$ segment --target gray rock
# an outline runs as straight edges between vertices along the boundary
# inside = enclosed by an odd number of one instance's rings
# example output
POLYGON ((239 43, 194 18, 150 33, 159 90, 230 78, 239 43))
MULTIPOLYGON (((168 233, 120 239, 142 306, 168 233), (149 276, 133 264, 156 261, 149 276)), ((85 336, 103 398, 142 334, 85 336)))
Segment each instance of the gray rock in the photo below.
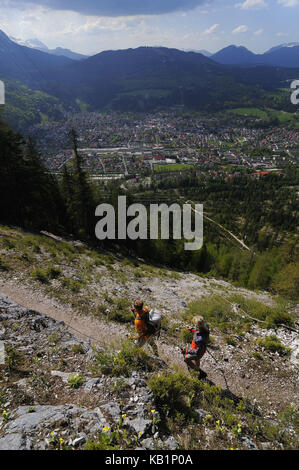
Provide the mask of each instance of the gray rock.
POLYGON ((92 391, 93 387, 100 383, 101 379, 99 378, 93 378, 89 380, 88 380, 84 387, 84 392, 86 393, 90 393, 92 391))
POLYGON ((130 421, 128 418, 125 418, 124 423, 124 425, 128 426, 128 428, 135 432, 138 436, 143 437, 146 433, 150 431, 152 426, 152 421, 139 417, 136 418, 130 421))
POLYGON ((36 318, 35 318, 30 321, 30 327, 36 331, 40 332, 41 331, 44 329, 46 329, 50 326, 53 326, 56 322, 48 317, 44 316, 40 316, 36 318))
POLYGON ((241 440, 245 446, 249 449, 254 450, 258 450, 258 448, 254 442, 253 441, 253 440, 246 436, 242 436, 244 437, 241 437, 241 440))
POLYGON ((144 390, 141 390, 139 393, 139 398, 138 400, 144 403, 148 403, 148 402, 152 401, 153 397, 153 396, 152 392, 148 389, 144 390))
POLYGON ((11 433, 24 433, 29 434, 34 432, 43 425, 46 426, 57 422, 65 418, 65 414, 64 412, 65 408, 63 405, 57 406, 44 406, 40 405, 35 407, 35 413, 28 413, 29 406, 22 406, 17 409, 17 418, 7 422, 6 432, 11 433))
POLYGON ((69 380, 70 375, 74 375, 77 373, 75 372, 66 372, 56 371, 55 370, 51 371, 51 373, 52 376, 57 376, 61 378, 62 378, 63 382, 67 384, 69 380))
POLYGON ((155 442, 153 438, 146 438, 148 439, 144 439, 141 443, 142 447, 143 447, 147 450, 154 450, 155 448, 155 442))
POLYGON ((199 424, 202 424, 203 420, 204 420, 205 416, 209 414, 208 412, 202 409, 195 409, 196 418, 196 422, 199 424))
POLYGON ((84 434, 82 434, 82 435, 76 438, 72 441, 72 445, 75 447, 78 447, 85 443, 86 443, 87 439, 87 436, 84 434))
POLYGON ((102 409, 107 413, 110 415, 114 422, 117 422, 119 419, 121 414, 121 410, 119 405, 117 403, 113 402, 109 402, 109 403, 100 407, 102 409))
POLYGON ((170 450, 175 450, 177 449, 179 445, 175 438, 172 436, 170 436, 164 443, 168 448, 170 450))
POLYGON ((271 450, 272 448, 272 443, 270 442, 262 442, 261 445, 262 449, 265 450, 271 450))
POLYGON ((27 436, 21 433, 11 433, 13 434, 8 434, 1 438, 0 439, 0 450, 31 450, 32 448, 32 440, 27 436))

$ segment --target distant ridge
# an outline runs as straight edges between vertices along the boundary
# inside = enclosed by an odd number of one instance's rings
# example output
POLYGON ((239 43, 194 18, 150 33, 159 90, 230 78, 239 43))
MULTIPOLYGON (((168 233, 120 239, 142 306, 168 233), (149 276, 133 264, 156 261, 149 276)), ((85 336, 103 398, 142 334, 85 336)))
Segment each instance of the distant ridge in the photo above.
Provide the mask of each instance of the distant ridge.
POLYGON ((262 65, 286 67, 299 67, 299 43, 289 43, 274 47, 262 54, 255 54, 242 46, 231 45, 222 49, 210 57, 212 59, 221 64, 226 65, 262 65))
POLYGON ((73 60, 80 60, 88 58, 90 56, 77 53, 70 50, 66 48, 58 47, 54 49, 50 49, 42 42, 38 38, 29 39, 24 41, 20 39, 10 36, 9 38, 14 42, 19 45, 24 46, 54 55, 59 56, 63 56, 69 58, 73 60))

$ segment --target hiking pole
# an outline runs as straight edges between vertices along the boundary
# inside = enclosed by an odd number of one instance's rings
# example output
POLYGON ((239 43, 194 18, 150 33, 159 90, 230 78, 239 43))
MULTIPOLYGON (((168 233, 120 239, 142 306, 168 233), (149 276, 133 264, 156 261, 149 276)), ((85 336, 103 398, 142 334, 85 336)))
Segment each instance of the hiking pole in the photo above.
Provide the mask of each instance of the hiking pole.
MULTIPOLYGON (((224 378, 225 384, 228 391, 229 389, 229 387, 227 382, 226 377, 224 373, 224 370, 223 369, 219 367, 219 369, 221 372, 224 378)), ((217 365, 219 361, 217 361, 207 347, 207 351, 216 363, 217 365)))

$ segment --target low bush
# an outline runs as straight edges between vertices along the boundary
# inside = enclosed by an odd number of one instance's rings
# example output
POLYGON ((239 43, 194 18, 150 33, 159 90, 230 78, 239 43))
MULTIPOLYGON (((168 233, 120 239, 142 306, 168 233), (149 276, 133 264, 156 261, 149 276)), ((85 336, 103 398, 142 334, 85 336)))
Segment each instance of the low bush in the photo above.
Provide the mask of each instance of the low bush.
POLYGON ((110 320, 111 320, 122 323, 129 323, 133 321, 134 321, 134 317, 130 309, 131 302, 127 299, 115 298, 117 299, 113 299, 113 303, 114 307, 111 311, 108 316, 110 320))
POLYGON ((259 339, 257 340, 257 344, 263 347, 268 351, 273 352, 277 352, 279 355, 284 356, 284 355, 289 357, 291 349, 285 347, 275 335, 269 335, 271 336, 267 336, 263 339, 259 339))
POLYGON ((78 374, 70 374, 68 381, 68 385, 73 388, 79 388, 82 384, 84 381, 83 377, 82 377, 78 374))
POLYGON ((0 255, 0 271, 8 271, 8 267, 6 263, 5 263, 1 257, 0 255))
POLYGON ((240 295, 234 295, 229 298, 230 301, 239 305, 242 310, 243 310, 252 317, 266 322, 266 327, 271 328, 276 326, 279 324, 283 324, 291 326, 294 324, 294 319, 292 315, 286 312, 285 305, 281 303, 277 303, 272 306, 270 306, 251 298, 244 297, 240 295))
POLYGON ((40 268, 37 268, 32 271, 31 275, 33 279, 38 281, 42 283, 48 283, 50 278, 49 275, 48 271, 40 268))
POLYGON ((54 266, 50 266, 50 267, 46 269, 38 268, 34 269, 31 274, 32 278, 39 281, 43 283, 47 283, 51 280, 53 279, 57 279, 62 273, 61 269, 58 268, 54 266))
POLYGON ((95 350, 95 358, 92 370, 95 373, 101 373, 106 375, 118 377, 121 376, 129 376, 133 370, 136 370, 149 372, 155 370, 156 367, 151 358, 145 351, 145 350, 134 345, 129 339, 123 342, 121 350, 117 352, 111 351, 99 351, 95 350))
POLYGON ((76 280, 71 278, 66 277, 62 280, 62 284, 65 288, 69 289, 74 292, 79 292, 80 290, 84 285, 85 284, 81 281, 76 280))
POLYGON ((167 415, 175 415, 179 411, 185 415, 190 413, 190 407, 188 408, 188 397, 193 396, 197 396, 202 389, 202 384, 197 379, 190 377, 183 372, 180 371, 175 373, 164 372, 150 378, 148 382, 149 387, 153 393, 158 408, 167 415))
POLYGON ((231 323, 232 317, 231 306, 222 297, 218 296, 208 296, 192 302, 189 304, 187 309, 183 316, 183 317, 187 322, 191 323, 194 316, 198 315, 202 315, 204 318, 212 327, 215 326, 223 331, 227 331, 232 326, 231 323))

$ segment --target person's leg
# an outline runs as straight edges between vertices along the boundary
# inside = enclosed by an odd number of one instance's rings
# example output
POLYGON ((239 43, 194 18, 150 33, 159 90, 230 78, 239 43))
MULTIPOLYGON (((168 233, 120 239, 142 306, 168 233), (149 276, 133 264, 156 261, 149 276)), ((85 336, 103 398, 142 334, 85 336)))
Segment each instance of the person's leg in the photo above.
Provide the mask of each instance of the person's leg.
POLYGON ((148 342, 150 345, 154 353, 154 355, 158 356, 158 348, 154 337, 152 336, 150 336, 148 340, 148 342))
POLYGON ((187 356, 184 360, 187 365, 187 367, 194 370, 198 370, 198 367, 196 363, 197 361, 192 358, 188 357, 187 356))
POLYGON ((146 341, 146 338, 143 336, 139 337, 136 341, 135 339, 135 344, 139 347, 141 347, 139 348, 143 347, 146 341))

